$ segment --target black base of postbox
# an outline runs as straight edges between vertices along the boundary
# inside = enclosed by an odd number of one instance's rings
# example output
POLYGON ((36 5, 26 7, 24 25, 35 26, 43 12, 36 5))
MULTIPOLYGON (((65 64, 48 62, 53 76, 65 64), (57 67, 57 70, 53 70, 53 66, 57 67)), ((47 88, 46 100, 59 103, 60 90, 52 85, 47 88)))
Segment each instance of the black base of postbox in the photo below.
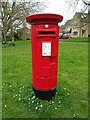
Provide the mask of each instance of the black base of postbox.
POLYGON ((33 90, 35 94, 36 97, 43 100, 49 100, 47 101, 51 100, 53 100, 51 99, 55 96, 56 90, 56 88, 49 90, 43 90, 45 91, 35 89, 34 87, 33 90))

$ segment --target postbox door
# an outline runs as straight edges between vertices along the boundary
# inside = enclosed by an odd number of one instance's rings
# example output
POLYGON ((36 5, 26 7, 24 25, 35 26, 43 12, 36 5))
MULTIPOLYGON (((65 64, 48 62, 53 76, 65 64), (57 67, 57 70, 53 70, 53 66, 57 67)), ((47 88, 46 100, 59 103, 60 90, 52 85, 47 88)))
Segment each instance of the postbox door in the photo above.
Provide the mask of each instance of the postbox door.
POLYGON ((33 66, 36 69, 33 69, 34 75, 33 84, 35 87, 35 88, 43 90, 45 89, 46 90, 51 89, 56 87, 57 83, 57 71, 58 55, 58 36, 57 38, 58 31, 58 27, 56 30, 55 28, 52 32, 52 30, 49 32, 46 31, 46 33, 44 32, 36 32, 37 36, 36 34, 36 39, 33 39, 37 41, 33 42, 33 45, 31 45, 36 47, 34 47, 35 49, 34 56, 36 56, 36 62, 34 59, 35 63, 34 61, 33 66))

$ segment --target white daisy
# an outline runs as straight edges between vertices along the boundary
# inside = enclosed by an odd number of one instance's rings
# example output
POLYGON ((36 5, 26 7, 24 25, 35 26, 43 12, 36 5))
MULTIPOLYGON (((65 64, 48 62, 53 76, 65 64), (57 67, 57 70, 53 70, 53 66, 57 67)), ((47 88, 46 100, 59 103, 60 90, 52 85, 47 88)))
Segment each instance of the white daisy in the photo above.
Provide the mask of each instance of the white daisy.
POLYGON ((21 98, 18 99, 21 100, 21 98))
POLYGON ((43 105, 39 106, 42 107, 42 106, 43 105))
POLYGON ((3 107, 8 107, 6 105, 3 107))
POLYGON ((58 107, 55 107, 55 111, 57 108, 58 107))

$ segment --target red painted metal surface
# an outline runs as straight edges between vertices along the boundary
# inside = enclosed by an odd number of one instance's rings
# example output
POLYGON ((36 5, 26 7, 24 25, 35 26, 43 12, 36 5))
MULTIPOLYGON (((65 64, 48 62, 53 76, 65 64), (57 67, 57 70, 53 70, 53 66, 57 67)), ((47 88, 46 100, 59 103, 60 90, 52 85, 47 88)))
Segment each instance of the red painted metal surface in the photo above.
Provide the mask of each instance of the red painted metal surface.
POLYGON ((31 30, 32 48, 32 84, 35 89, 42 90, 48 90, 56 88, 57 84, 57 80, 58 66, 58 43, 59 29, 58 22, 61 22, 63 18, 61 15, 53 14, 37 14, 35 15, 27 16, 26 21, 27 19, 27 22, 32 24, 31 30), (45 48, 44 49, 43 46, 44 44, 44 47, 47 47, 46 49, 49 49, 44 54, 42 53, 45 48), (47 45, 49 46, 48 48, 47 45), (46 43, 46 46, 45 45, 46 43))

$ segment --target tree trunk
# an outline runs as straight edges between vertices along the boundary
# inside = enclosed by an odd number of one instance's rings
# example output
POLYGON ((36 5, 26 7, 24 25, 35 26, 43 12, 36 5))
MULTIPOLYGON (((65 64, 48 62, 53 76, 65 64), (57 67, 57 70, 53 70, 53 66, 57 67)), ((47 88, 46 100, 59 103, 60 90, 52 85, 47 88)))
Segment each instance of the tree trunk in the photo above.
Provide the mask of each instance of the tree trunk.
POLYGON ((11 30, 11 37, 12 45, 15 45, 14 36, 14 29, 12 25, 11 30))
POLYGON ((5 44, 7 43, 6 34, 4 30, 2 32, 2 43, 5 44))

